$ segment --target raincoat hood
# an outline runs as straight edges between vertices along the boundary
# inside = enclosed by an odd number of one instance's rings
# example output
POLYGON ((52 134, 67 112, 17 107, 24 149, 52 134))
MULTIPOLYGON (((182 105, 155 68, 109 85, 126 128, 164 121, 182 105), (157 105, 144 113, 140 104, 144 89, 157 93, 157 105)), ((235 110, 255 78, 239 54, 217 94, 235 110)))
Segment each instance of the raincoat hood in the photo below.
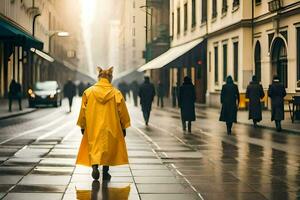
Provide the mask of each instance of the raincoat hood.
POLYGON ((93 94, 100 103, 104 104, 112 98, 113 98, 115 93, 114 94, 114 89, 110 82, 106 79, 105 78, 101 78, 92 88, 92 92, 93 94))

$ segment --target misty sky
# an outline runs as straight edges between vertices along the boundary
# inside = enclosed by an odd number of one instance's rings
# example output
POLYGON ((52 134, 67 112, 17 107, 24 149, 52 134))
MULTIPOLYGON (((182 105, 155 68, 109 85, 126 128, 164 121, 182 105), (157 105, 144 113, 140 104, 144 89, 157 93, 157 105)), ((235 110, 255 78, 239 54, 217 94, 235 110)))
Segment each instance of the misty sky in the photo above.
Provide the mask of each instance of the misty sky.
POLYGON ((85 41, 86 53, 91 55, 86 55, 87 61, 89 68, 91 74, 96 67, 97 66, 109 66, 108 59, 108 51, 109 47, 108 43, 109 33, 109 22, 112 20, 119 20, 120 6, 120 0, 80 0, 86 5, 82 5, 82 17, 83 37, 85 41))

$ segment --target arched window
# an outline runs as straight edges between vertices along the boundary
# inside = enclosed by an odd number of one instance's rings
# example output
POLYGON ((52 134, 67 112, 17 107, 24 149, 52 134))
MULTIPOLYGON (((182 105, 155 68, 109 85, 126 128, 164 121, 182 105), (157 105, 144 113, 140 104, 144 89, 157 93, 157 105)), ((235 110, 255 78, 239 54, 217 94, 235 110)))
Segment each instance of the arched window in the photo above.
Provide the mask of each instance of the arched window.
POLYGON ((287 56, 287 51, 286 46, 282 38, 276 38, 273 44, 272 53, 272 74, 278 76, 280 80, 285 86, 287 89, 288 84, 287 80, 288 80, 287 74, 288 75, 287 69, 288 70, 287 65, 288 67, 287 56))
POLYGON ((255 46, 255 57, 254 55, 255 59, 255 74, 257 78, 257 79, 260 83, 261 79, 261 46, 259 41, 258 40, 255 46))

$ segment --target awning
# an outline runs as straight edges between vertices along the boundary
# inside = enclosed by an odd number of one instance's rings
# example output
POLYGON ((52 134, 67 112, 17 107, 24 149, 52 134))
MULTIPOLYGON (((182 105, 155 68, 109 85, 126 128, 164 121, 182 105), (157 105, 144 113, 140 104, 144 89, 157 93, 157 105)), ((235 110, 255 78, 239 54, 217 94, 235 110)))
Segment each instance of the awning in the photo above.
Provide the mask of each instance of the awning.
POLYGON ((161 55, 142 66, 137 70, 140 72, 152 69, 158 69, 163 67, 167 65, 173 61, 189 51, 195 47, 203 41, 203 39, 201 38, 182 45, 170 48, 169 50, 161 55))
POLYGON ((23 30, 19 28, 15 25, 1 18, 0 19, 0 40, 12 40, 16 44, 22 46, 27 49, 33 48, 41 50, 43 49, 43 42, 40 41, 36 39, 32 36, 23 30))

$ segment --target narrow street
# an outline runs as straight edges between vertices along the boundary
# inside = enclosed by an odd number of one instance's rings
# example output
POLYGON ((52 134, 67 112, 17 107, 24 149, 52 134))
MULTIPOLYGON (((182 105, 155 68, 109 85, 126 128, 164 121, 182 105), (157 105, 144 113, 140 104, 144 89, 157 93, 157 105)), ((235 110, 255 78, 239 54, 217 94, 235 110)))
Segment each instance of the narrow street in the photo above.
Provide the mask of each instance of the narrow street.
POLYGON ((238 124, 233 127, 233 136, 227 136, 224 124, 218 122, 216 114, 204 109, 197 116, 197 121, 193 125, 192 134, 182 134, 180 116, 177 109, 166 108, 160 109, 154 107, 148 128, 144 124, 140 109, 128 104, 132 123, 132 127, 128 130, 126 139, 130 161, 130 166, 111 167, 112 180, 106 185, 101 183, 97 185, 90 176, 91 169, 74 165, 81 138, 80 129, 75 125, 81 99, 75 98, 74 112, 67 113, 66 101, 61 108, 44 108, 29 114, 0 121, 0 194, 1 198, 14 200, 21 199, 96 199, 173 199, 257 199, 299 199, 300 170, 299 161, 300 136, 294 134, 280 133, 267 129, 255 129, 249 126, 238 124))

